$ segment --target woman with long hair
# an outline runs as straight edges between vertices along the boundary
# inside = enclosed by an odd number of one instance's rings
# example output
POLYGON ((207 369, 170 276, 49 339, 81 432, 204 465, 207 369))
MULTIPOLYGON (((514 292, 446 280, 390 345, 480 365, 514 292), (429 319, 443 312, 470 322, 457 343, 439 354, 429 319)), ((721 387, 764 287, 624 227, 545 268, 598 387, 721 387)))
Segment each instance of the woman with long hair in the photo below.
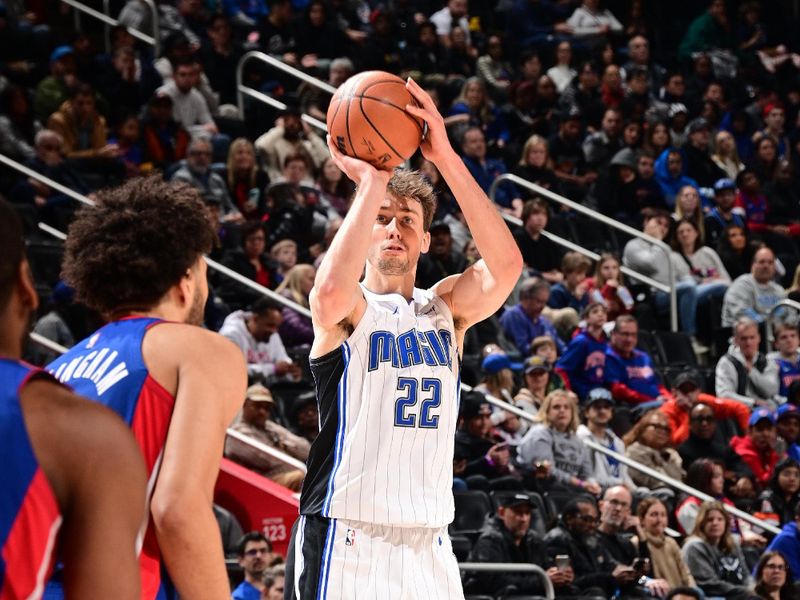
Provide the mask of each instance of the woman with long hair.
POLYGON ((225 172, 223 177, 227 185, 229 194, 238 210, 248 219, 259 219, 264 213, 266 209, 265 199, 265 190, 269 183, 269 177, 257 164, 255 148, 250 140, 240 137, 232 141, 229 148, 225 172))
POLYGON ((753 257, 758 247, 753 243, 751 243, 747 230, 743 227, 736 225, 730 225, 724 229, 717 247, 717 251, 732 281, 743 274, 749 273, 753 257))
POLYGON ((700 507, 692 534, 685 542, 682 551, 682 556, 697 584, 707 596, 723 597, 729 600, 748 600, 752 595, 752 580, 748 572, 745 559, 740 548, 731 535, 730 530, 730 521, 724 505, 718 501, 706 501, 700 507))
POLYGON ((459 94, 453 102, 447 116, 444 120, 451 139, 460 140, 466 130, 470 127, 479 127, 484 133, 488 147, 502 148, 509 141, 510 133, 507 129, 502 114, 489 99, 484 82, 479 77, 470 77, 465 81, 459 94))
POLYGON ((705 238, 704 214, 700 197, 698 190, 693 185, 684 185, 678 192, 675 198, 675 211, 672 216, 675 221, 683 219, 691 219, 695 225, 700 236, 701 244, 705 238))
POLYGON ((538 134, 534 134, 527 139, 523 147, 519 161, 513 171, 515 175, 558 193, 559 189, 558 179, 553 168, 553 162, 549 155, 547 140, 538 134))
POLYGON ((711 158, 717 166, 725 172, 727 177, 735 180, 738 173, 745 167, 739 157, 734 137, 729 131, 721 130, 715 135, 715 151, 711 154, 711 158))
POLYGON ((800 463, 791 458, 784 458, 777 463, 767 488, 761 492, 754 506, 754 512, 758 517, 779 527, 795 520, 795 510, 800 500, 800 463))
POLYGON ((755 142, 755 154, 749 165, 752 170, 756 173, 760 182, 766 183, 772 181, 776 172, 779 160, 777 145, 772 137, 765 136, 755 142))
POLYGON ((594 275, 586 280, 588 292, 593 301, 602 302, 607 308, 607 321, 614 321, 619 315, 632 313, 634 306, 634 300, 632 294, 625 285, 620 268, 621 264, 619 259, 615 254, 606 252, 601 254, 595 268, 594 275))
POLYGON ((639 558, 650 558, 652 573, 655 578, 666 580, 671 588, 682 586, 695 587, 695 580, 681 556, 680 548, 673 538, 665 534, 668 521, 668 513, 666 505, 658 498, 654 496, 647 496, 639 502, 636 512, 639 522, 637 529, 636 543, 639 558))
POLYGON ((691 275, 697 283, 697 306, 698 314, 703 315, 706 308, 710 302, 722 302, 723 297, 732 281, 721 259, 714 249, 703 245, 702 234, 698 228, 696 220, 689 218, 681 218, 676 225, 672 246, 675 251, 689 267, 691 275))
POLYGON ((660 121, 651 125, 647 131, 645 137, 644 148, 653 154, 653 156, 660 156, 663 151, 672 146, 672 141, 668 125, 660 121))
POLYGON ((764 600, 797 600, 798 594, 793 581, 793 575, 790 570, 789 565, 785 557, 779 551, 767 551, 760 558, 755 569, 754 577, 755 581, 755 595, 764 600))
POLYGON ((555 390, 546 396, 536 417, 539 423, 531 428, 518 446, 518 459, 521 464, 538 472, 546 471, 545 485, 577 492, 587 492, 599 496, 601 489, 593 477, 591 453, 576 433, 580 422, 576 398, 574 394, 565 390, 555 390))
MULTIPOLYGON (((663 474, 678 480, 683 480, 685 473, 683 469, 680 455, 670 445, 670 436, 671 430, 669 421, 666 415, 657 409, 651 409, 624 435, 623 440, 626 446, 626 455, 630 458, 663 474)), ((629 471, 634 482, 639 486, 655 489, 665 486, 660 480, 645 474, 631 467, 629 471)))
MULTIPOLYGON (((306 264, 299 264, 292 267, 287 273, 280 285, 276 288, 276 292, 298 304, 306 308, 309 308, 309 293, 313 287, 316 270, 313 266, 306 264)), ((310 318, 285 305, 282 309, 283 320, 279 328, 279 334, 286 348, 295 348, 301 346, 310 346, 314 338, 314 334, 310 318)))
POLYGON ((344 176, 343 172, 339 168, 331 156, 324 161, 319 173, 316 183, 315 188, 319 191, 321 199, 325 201, 343 218, 346 214, 355 191, 355 185, 349 178, 344 176))

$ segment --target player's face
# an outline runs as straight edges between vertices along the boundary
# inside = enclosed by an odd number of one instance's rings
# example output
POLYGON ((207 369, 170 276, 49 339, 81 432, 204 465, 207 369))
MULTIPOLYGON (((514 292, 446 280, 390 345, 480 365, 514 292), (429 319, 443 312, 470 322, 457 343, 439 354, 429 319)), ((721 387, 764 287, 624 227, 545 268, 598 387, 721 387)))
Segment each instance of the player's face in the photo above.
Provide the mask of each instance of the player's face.
POLYGON ((200 257, 195 265, 192 269, 194 274, 194 292, 189 312, 186 321, 190 325, 203 325, 205 307, 208 296, 207 271, 207 265, 204 257, 200 257))
POLYGON ((403 276, 415 268, 420 254, 428 251, 430 243, 430 233, 423 230, 423 215, 421 203, 398 198, 389 195, 382 204, 373 227, 372 243, 368 257, 369 263, 383 275, 392 276, 403 276))

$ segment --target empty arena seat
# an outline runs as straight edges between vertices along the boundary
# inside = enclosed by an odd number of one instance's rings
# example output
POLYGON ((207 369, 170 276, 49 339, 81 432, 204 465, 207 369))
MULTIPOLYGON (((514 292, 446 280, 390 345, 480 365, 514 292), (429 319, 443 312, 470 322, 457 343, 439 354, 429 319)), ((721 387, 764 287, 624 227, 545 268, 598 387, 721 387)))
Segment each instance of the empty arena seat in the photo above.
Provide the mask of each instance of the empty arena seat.
POLYGON ((463 535, 475 539, 483 526, 487 516, 492 512, 492 503, 489 497, 485 492, 478 490, 454 492, 455 512, 455 518, 450 527, 453 535, 463 535))
POLYGON ((466 562, 473 546, 472 540, 469 537, 461 535, 451 535, 450 538, 453 549, 453 552, 458 562, 466 562))
POLYGON ((678 366, 698 368, 698 361, 693 348, 690 336, 682 332, 676 332, 660 331, 655 333, 656 342, 660 350, 661 357, 666 365, 674 367, 678 366))

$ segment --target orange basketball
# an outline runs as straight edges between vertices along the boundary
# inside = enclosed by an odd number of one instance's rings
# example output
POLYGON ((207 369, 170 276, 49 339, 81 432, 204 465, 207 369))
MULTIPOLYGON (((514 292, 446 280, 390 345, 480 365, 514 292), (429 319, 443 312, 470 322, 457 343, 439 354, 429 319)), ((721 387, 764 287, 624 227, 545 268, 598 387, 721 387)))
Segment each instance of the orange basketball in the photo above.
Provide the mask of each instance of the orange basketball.
POLYGON ((353 76, 343 83, 334 94, 327 112, 327 125, 329 134, 338 148, 342 153, 368 162, 381 169, 390 170, 408 160, 420 145, 423 133, 424 122, 405 111, 405 106, 416 102, 405 86, 405 82, 395 75, 380 71, 366 71, 353 76))

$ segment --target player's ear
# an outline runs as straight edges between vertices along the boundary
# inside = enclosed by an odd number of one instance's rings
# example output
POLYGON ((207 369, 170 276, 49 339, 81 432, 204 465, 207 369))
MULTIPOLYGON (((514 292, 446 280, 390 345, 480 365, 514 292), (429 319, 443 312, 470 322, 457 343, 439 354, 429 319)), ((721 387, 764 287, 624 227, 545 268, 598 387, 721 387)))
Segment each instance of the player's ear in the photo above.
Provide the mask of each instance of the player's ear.
POLYGON ((429 231, 425 231, 422 238, 421 243, 421 253, 427 253, 430 247, 431 235, 429 231))
POLYGON ((31 312, 35 312, 39 305, 39 299, 36 291, 32 273, 27 259, 23 259, 20 263, 17 278, 17 292, 20 298, 21 305, 27 310, 31 312))

